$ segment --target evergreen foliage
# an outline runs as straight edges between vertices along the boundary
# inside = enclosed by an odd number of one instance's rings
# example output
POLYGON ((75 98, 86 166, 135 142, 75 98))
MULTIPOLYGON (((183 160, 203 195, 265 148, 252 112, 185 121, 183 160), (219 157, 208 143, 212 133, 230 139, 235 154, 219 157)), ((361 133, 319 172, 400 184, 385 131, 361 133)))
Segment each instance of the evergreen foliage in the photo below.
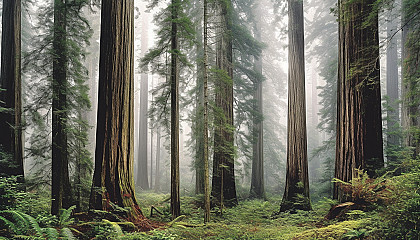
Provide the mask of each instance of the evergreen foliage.
MULTIPOLYGON (((49 17, 53 12, 53 2, 38 6, 37 24, 35 28, 38 33, 25 56, 24 68, 28 81, 26 95, 27 102, 25 106, 28 126, 27 131, 29 135, 29 145, 26 149, 27 157, 32 160, 32 174, 30 180, 31 185, 37 187, 49 185, 51 178, 51 130, 52 79, 52 66, 55 53, 53 47, 53 19, 49 17)), ((87 132, 90 127, 82 116, 90 109, 90 102, 88 94, 89 89, 86 84, 88 73, 86 68, 83 64, 87 53, 86 48, 89 44, 89 40, 92 34, 88 21, 81 11, 89 6, 91 1, 66 1, 66 12, 67 30, 65 52, 68 60, 66 86, 67 106, 65 110, 68 119, 65 131, 67 135, 68 158, 70 159, 70 168, 76 188, 76 192, 86 199, 91 180, 92 162, 90 154, 87 150, 87 132)))
MULTIPOLYGON (((180 89, 185 89, 187 84, 190 79, 191 62, 188 56, 189 50, 194 48, 195 32, 194 25, 191 21, 189 13, 186 9, 190 3, 186 0, 179 1, 179 5, 172 5, 168 1, 160 2, 155 0, 150 2, 148 8, 158 10, 154 18, 155 24, 159 27, 156 38, 158 39, 155 46, 149 50, 145 56, 141 60, 141 67, 142 71, 160 75, 165 81, 161 82, 151 91, 155 98, 149 110, 149 118, 155 121, 151 124, 163 126, 166 133, 169 133, 170 127, 170 106, 169 102, 170 98, 170 64, 171 44, 170 40, 171 34, 171 29, 170 27, 172 22, 171 15, 172 8, 178 8, 178 17, 175 21, 178 25, 178 32, 179 48, 174 52, 179 60, 180 68, 180 89)), ((180 102, 184 102, 183 95, 180 102)))

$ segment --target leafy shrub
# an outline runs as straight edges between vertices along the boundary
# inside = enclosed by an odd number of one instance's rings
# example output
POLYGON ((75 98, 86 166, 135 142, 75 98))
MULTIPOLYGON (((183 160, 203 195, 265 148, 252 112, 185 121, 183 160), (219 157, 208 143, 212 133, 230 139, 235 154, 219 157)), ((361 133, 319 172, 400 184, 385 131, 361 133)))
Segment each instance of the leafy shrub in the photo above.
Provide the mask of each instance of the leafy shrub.
POLYGON ((41 215, 45 215, 49 213, 49 209, 50 201, 49 194, 43 194, 43 192, 37 194, 23 191, 21 183, 18 183, 18 177, 0 177, 0 210, 15 210, 34 216, 41 215))
POLYGON ((391 187, 387 184, 387 180, 383 177, 375 179, 371 179, 365 171, 359 169, 355 169, 355 175, 350 182, 345 182, 338 179, 334 179, 333 181, 338 183, 345 195, 350 195, 353 202, 359 207, 373 207, 386 201, 389 195, 392 190, 391 187))
POLYGON ((394 177, 390 179, 389 184, 393 190, 389 196, 388 203, 382 214, 384 224, 383 229, 386 229, 386 235, 387 239, 420 239, 420 156, 415 160, 409 160, 403 164, 410 170, 410 171, 399 176, 394 177))

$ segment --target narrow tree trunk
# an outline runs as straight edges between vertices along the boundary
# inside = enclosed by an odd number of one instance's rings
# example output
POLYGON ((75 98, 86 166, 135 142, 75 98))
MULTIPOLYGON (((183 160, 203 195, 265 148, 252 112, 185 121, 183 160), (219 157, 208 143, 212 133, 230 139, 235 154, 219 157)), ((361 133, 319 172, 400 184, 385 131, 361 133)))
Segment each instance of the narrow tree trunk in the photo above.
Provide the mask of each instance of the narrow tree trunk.
POLYGON ((54 0, 54 33, 53 46, 54 52, 52 89, 53 93, 52 106, 52 200, 51 213, 56 216, 61 208, 69 208, 72 204, 72 195, 69 177, 68 160, 67 133, 67 120, 68 116, 67 109, 67 95, 68 87, 67 76, 68 62, 66 41, 67 35, 66 29, 67 25, 66 17, 67 13, 66 6, 67 4, 65 0, 54 0))
POLYGON ((111 202, 121 207, 129 207, 134 217, 139 217, 142 213, 137 203, 134 186, 133 169, 134 143, 134 63, 134 0, 120 0, 118 1, 102 1, 101 12, 101 28, 99 78, 99 93, 97 125, 97 141, 95 157, 95 168, 90 203, 90 209, 111 210, 111 202))
MULTIPOLYGON (((263 91, 262 93, 263 85, 263 81, 262 77, 263 71, 261 51, 259 58, 255 59, 255 71, 261 76, 254 83, 254 110, 257 115, 253 119, 253 152, 252 167, 251 182, 250 197, 263 199, 265 198, 264 181, 264 169, 263 146, 263 91)), ((261 32, 260 28, 261 18, 261 14, 258 12, 256 18, 258 18, 254 27, 255 34, 256 40, 261 41, 261 32)))
POLYGON ((206 223, 210 221, 210 200, 209 177, 209 157, 208 134, 208 74, 207 70, 208 66, 208 56, 207 52, 208 38, 208 4, 207 0, 204 0, 203 6, 204 11, 204 15, 203 17, 204 21, 203 30, 204 34, 203 51, 204 55, 203 62, 203 108, 203 137, 202 135, 203 143, 203 151, 204 185, 204 209, 205 207, 204 222, 206 223))
POLYGON ((305 72, 304 49, 304 27, 303 2, 299 0, 289 0, 288 4, 289 24, 288 22, 289 52, 288 95, 288 114, 287 161, 286 184, 285 190, 281 206, 280 211, 284 211, 292 209, 310 210, 311 206, 309 194, 309 182, 308 171, 307 148, 306 115, 305 88, 305 72))
POLYGON ((155 178, 155 192, 159 192, 160 190, 160 170, 160 155, 161 147, 160 149, 161 141, 161 130, 159 125, 157 128, 157 135, 156 152, 156 158, 155 163, 156 161, 155 178))
POLYGON ((179 80, 178 57, 176 51, 179 51, 178 38, 178 26, 176 21, 178 20, 178 13, 180 1, 178 0, 172 0, 171 12, 172 16, 171 37, 171 102, 171 208, 172 218, 177 218, 180 214, 180 205, 179 186, 180 182, 179 173, 179 80))
MULTIPOLYGON (((384 166, 383 158, 380 84, 379 79, 379 48, 377 12, 374 21, 367 26, 363 26, 369 14, 372 13, 374 0, 361 1, 339 0, 339 72, 337 88, 337 125, 335 178, 348 182, 353 178, 356 169, 366 170, 370 177, 376 177, 376 171, 384 166)), ((351 200, 351 195, 345 195, 340 189, 339 183, 334 186, 334 198, 344 201, 351 200)))
MULTIPOLYGON (((389 149, 392 149, 394 147, 399 146, 399 138, 397 134, 399 127, 399 91, 398 68, 398 55, 397 40, 395 36, 394 36, 397 30, 396 20, 394 15, 396 11, 390 11, 390 19, 388 19, 387 28, 387 36, 388 40, 386 56, 386 72, 387 76, 386 81, 386 87, 388 99, 387 124, 387 144, 389 149)), ((393 162, 397 159, 393 156, 388 155, 388 162, 393 162)))
POLYGON ((216 110, 215 123, 214 146, 213 167, 212 194, 214 203, 220 205, 222 210, 225 205, 229 207, 237 204, 236 190, 234 170, 234 144, 233 109, 233 71, 232 60, 233 58, 231 28, 232 27, 231 18, 232 4, 230 0, 219 4, 220 18, 219 38, 217 42, 216 61, 217 67, 220 71, 216 80, 215 86, 216 90, 215 99, 216 110))
MULTIPOLYGON (((150 142, 150 189, 153 189, 153 145, 154 135, 153 128, 149 129, 151 130, 150 135, 151 135, 150 142)), ((153 103, 153 98, 152 101, 153 103)), ((153 87, 153 84, 152 85, 153 87)))
POLYGON ((4 152, 10 156, 10 161, 7 161, 7 166, 1 165, 0 175, 11 176, 21 176, 18 181, 23 182, 24 169, 23 166, 23 152, 21 114, 22 103, 21 96, 21 0, 3 0, 2 19, 1 61, 0 84, 0 108, 4 108, 8 110, 0 113, 0 127, 1 131, 0 138, 0 147, 4 152))
MULTIPOLYGON (((196 99, 197 99, 196 110, 196 120, 195 125, 196 145, 195 167, 196 175, 196 185, 195 194, 204 194, 205 190, 205 186, 204 159, 204 137, 202 134, 204 130, 204 94, 203 88, 204 82, 204 48, 202 44, 203 40, 203 27, 198 26, 197 31, 197 88, 198 93, 196 99)), ((202 6, 198 6, 199 8, 202 6)))
MULTIPOLYGON (((149 185, 148 166, 148 115, 148 74, 144 72, 141 73, 140 94, 140 100, 139 129, 139 143, 137 171, 137 186, 141 189, 146 190, 150 189, 149 185)), ((148 21, 147 14, 144 14, 143 18, 141 40, 141 53, 143 57, 148 49, 148 21)))

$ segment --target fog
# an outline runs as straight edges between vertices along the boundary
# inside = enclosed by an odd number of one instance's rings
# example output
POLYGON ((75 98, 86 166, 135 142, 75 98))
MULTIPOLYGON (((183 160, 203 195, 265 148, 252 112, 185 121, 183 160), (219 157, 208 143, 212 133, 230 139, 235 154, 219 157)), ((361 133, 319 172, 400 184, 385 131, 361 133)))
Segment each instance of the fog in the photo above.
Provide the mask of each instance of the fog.
MULTIPOLYGON (((306 114, 309 169, 312 198, 318 199, 331 194, 329 187, 335 157, 334 132, 330 125, 335 121, 333 101, 335 97, 330 94, 335 92, 333 83, 336 76, 338 22, 330 9, 335 7, 335 1, 325 1, 305 0, 304 4, 305 22, 305 58, 306 114)), ((151 67, 147 69, 141 67, 141 58, 159 42, 159 28, 156 18, 168 1, 162 1, 152 9, 148 9, 145 1, 135 0, 135 62, 134 109, 135 113, 134 144, 135 148, 134 165, 136 190, 141 192, 151 190, 166 193, 170 193, 170 143, 168 109, 161 109, 162 103, 157 104, 163 91, 160 86, 167 81, 167 76, 160 74, 151 67), (138 178, 140 170, 146 173, 147 183, 138 178), (142 162, 141 158, 147 158, 147 165, 142 162), (140 130, 142 124, 148 128, 140 130)), ((287 79, 288 69, 287 8, 286 3, 260 0, 257 8, 252 10, 261 32, 261 41, 264 47, 261 54, 264 78, 263 87, 263 142, 265 191, 269 194, 282 194, 285 186, 286 170, 287 124, 287 79)), ((34 127, 35 120, 27 121, 24 135, 25 143, 25 174, 48 185, 48 176, 46 169, 50 164, 44 161, 43 165, 36 165, 40 160, 50 158, 50 148, 41 146, 51 137, 51 111, 47 100, 45 106, 39 108, 40 100, 34 88, 39 88, 42 81, 47 81, 49 77, 47 73, 39 72, 37 68, 30 70, 32 64, 30 58, 24 54, 24 74, 25 116, 33 118, 29 111, 38 111, 43 122, 42 131, 44 137, 36 138, 40 133, 40 126, 34 127), (35 147, 42 153, 37 155, 32 153, 35 147), (39 170, 44 170, 45 174, 37 177, 39 170)), ((180 118, 180 168, 181 196, 195 194, 196 175, 194 167, 197 145, 193 137, 194 117, 197 102, 196 63, 192 65, 182 68, 180 92, 181 97, 180 118)), ((248 198, 251 181, 252 141, 245 138, 251 134, 251 115, 242 111, 250 98, 243 91, 250 81, 235 71, 234 88, 235 94, 234 106, 235 132, 235 173, 238 195, 240 199, 248 198), (235 79, 246 79, 240 82, 235 79)), ((87 54, 83 61, 88 73, 87 83, 91 109, 82 115, 91 127, 88 131, 88 148, 93 160, 95 151, 96 117, 98 101, 98 78, 100 30, 100 11, 98 7, 82 11, 93 32, 86 50, 87 54)), ((23 50, 27 53, 43 47, 42 42, 48 30, 43 24, 46 16, 52 23, 53 15, 42 10, 49 2, 37 1, 25 7, 22 19, 23 50)), ((387 19, 396 18, 384 13, 381 17, 380 27, 382 48, 381 61, 381 83, 384 90, 386 85, 386 64, 385 51, 390 45, 387 40, 387 19)), ((210 60, 214 57, 217 31, 210 30, 210 60)), ((195 45, 185 51, 190 61, 194 61, 195 45)), ((234 55, 240 60, 239 51, 234 45, 234 55)), ((212 162, 214 149, 210 147, 209 161, 212 162)), ((191 12, 201 12, 200 8, 193 8, 191 12)), ((194 23, 201 22, 202 18, 196 17, 194 23)), ((240 62, 234 62, 234 68, 240 65, 240 62)), ((246 18, 245 13, 239 13, 240 17, 246 18)), ((253 29, 247 22, 243 24, 248 27, 253 29)), ((385 89, 381 95, 387 95, 385 89)), ((72 167, 71 172, 77 171, 72 167)), ((195 30, 202 30, 195 26, 195 30)))

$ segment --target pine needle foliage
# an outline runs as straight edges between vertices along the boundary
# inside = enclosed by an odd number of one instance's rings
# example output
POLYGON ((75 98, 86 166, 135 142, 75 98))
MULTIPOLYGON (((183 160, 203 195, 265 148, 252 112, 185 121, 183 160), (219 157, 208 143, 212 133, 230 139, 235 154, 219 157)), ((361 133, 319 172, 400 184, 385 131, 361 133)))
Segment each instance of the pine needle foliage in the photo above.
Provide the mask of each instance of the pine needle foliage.
MULTIPOLYGON (((189 71, 193 68, 188 57, 188 52, 193 49, 195 38, 195 26, 191 21, 191 17, 186 9, 190 4, 188 0, 182 0, 176 4, 172 4, 168 1, 150 1, 148 9, 159 9, 154 18, 155 23, 159 28, 157 31, 157 42, 155 46, 149 50, 141 60, 140 66, 143 72, 147 72, 160 75, 165 81, 158 84, 152 92, 155 97, 149 111, 149 117, 154 120, 155 124, 163 126, 167 133, 169 133, 170 125, 170 73, 170 57, 173 52, 179 60, 180 64, 180 89, 185 89, 189 76, 192 76, 189 71), (177 34, 179 43, 179 49, 171 51, 171 25, 174 20, 178 25, 178 30, 177 34), (177 8, 178 15, 177 19, 172 20, 172 8, 177 8)), ((186 101, 181 97, 181 102, 186 101)))
MULTIPOLYGON (((23 65, 27 83, 25 113, 27 117, 29 144, 25 150, 27 158, 32 159, 30 182, 33 187, 44 187, 49 185, 51 180, 51 154, 52 144, 51 127, 52 91, 53 60, 55 55, 53 44, 54 23, 53 18, 53 2, 47 3, 37 3, 38 10, 34 28, 37 33, 31 45, 25 54, 23 65)), ((88 76, 88 71, 83 64, 87 53, 85 49, 88 45, 92 32, 88 21, 82 13, 82 10, 91 7, 91 1, 85 0, 66 1, 66 19, 67 23, 66 32, 65 53, 68 60, 66 86, 67 106, 65 110, 67 114, 66 127, 68 151, 68 157, 70 161, 70 172, 75 172, 74 179, 79 185, 75 188, 82 192, 80 184, 90 185, 92 162, 90 154, 86 149, 87 143, 87 132, 90 127, 83 116, 90 108, 90 102, 88 94, 89 89, 86 83, 88 76)))

